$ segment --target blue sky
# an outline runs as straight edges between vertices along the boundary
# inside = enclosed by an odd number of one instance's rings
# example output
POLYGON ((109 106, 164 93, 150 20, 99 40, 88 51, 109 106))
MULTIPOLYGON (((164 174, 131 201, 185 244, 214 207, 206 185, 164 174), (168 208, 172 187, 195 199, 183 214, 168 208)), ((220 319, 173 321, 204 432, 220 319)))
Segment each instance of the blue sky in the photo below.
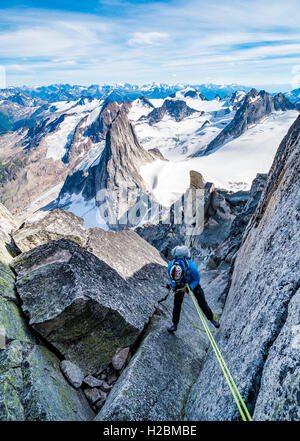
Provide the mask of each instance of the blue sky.
POLYGON ((183 0, 138 0, 88 0, 84 1, 70 0, 35 1, 31 0, 0 0, 0 74, 5 70, 7 85, 36 85, 57 83, 94 84, 125 82, 141 84, 155 81, 171 83, 235 83, 277 90, 288 90, 300 86, 300 15, 299 0, 222 0, 183 0))

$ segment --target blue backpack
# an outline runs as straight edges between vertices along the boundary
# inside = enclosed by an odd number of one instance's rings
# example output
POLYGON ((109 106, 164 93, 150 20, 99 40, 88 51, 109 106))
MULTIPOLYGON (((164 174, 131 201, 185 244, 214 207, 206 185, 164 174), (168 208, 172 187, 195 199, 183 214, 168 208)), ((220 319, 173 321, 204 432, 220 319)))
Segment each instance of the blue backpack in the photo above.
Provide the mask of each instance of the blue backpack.
POLYGON ((170 271, 170 276, 172 280, 178 287, 180 286, 184 286, 187 282, 187 278, 191 277, 190 276, 190 271, 188 263, 185 257, 175 258, 170 271))

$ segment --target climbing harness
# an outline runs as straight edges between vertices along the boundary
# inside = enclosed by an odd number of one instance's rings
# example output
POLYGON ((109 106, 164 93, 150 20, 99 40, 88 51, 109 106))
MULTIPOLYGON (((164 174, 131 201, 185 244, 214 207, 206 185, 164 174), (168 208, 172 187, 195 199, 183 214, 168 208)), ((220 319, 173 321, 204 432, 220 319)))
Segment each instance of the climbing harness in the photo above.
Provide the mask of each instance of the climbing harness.
MULTIPOLYGON (((183 314, 188 322, 195 328, 205 333, 207 331, 194 324, 187 314, 182 305, 181 307, 181 311, 182 309, 183 314)), ((214 314, 213 317, 215 320, 219 321, 219 317, 218 316, 214 314)), ((210 330, 211 334, 212 333, 216 332, 216 330, 210 330)), ((177 289, 177 291, 181 291, 185 288, 180 288, 182 289, 177 289)))
POLYGON ((224 360, 222 355, 212 334, 206 322, 203 314, 199 306, 193 293, 188 284, 185 284, 191 296, 203 326, 212 346, 222 371, 235 401, 243 421, 252 421, 252 419, 245 403, 242 398, 238 389, 224 360))

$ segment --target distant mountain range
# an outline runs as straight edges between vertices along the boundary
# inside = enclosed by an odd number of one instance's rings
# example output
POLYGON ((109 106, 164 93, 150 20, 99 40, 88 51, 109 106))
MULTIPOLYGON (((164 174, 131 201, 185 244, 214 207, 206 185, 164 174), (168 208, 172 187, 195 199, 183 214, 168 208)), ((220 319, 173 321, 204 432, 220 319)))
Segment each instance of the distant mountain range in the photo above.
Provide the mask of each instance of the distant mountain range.
MULTIPOLYGON (((178 92, 184 90, 191 89, 200 96, 204 99, 211 100, 218 96, 221 99, 234 93, 242 91, 248 93, 252 88, 238 84, 220 85, 210 83, 193 85, 189 84, 180 84, 172 85, 155 82, 151 84, 139 85, 125 83, 121 83, 110 85, 95 85, 85 86, 65 84, 56 84, 47 86, 31 87, 24 86, 20 87, 12 87, 5 89, 0 89, 0 133, 10 130, 14 130, 23 126, 30 127, 34 125, 37 117, 41 113, 47 108, 51 108, 51 104, 62 101, 73 101, 86 98, 104 100, 114 102, 130 102, 143 96, 149 99, 162 99, 173 96, 178 92)), ((296 89, 292 91, 284 94, 300 110, 300 89, 296 89)))
POLYGON ((72 207, 73 212, 83 217, 92 227, 95 223, 95 193, 103 188, 115 189, 120 187, 120 176, 133 185, 149 192, 163 205, 167 205, 185 191, 190 169, 202 172, 207 181, 215 182, 221 188, 238 190, 248 188, 257 172, 266 172, 275 151, 277 140, 281 138, 297 116, 296 106, 283 94, 272 95, 264 91, 245 90, 240 86, 202 85, 193 87, 181 85, 172 86, 154 83, 141 87, 128 84, 112 86, 82 86, 56 85, 34 88, 11 88, 0 91, 0 199, 14 214, 46 205, 55 199, 61 190, 59 200, 60 206, 72 207), (262 164, 257 164, 261 156, 262 164))
POLYGON ((88 97, 107 99, 111 101, 131 101, 141 96, 145 96, 152 99, 159 98, 164 98, 176 92, 190 87, 199 91, 208 99, 212 99, 218 94, 221 98, 236 91, 242 90, 247 92, 252 88, 236 84, 224 85, 208 84, 181 84, 171 85, 164 83, 157 83, 155 82, 151 84, 139 85, 125 83, 119 83, 111 85, 94 85, 86 86, 63 84, 56 84, 47 86, 31 87, 24 86, 22 87, 14 87, 0 90, 0 99, 6 99, 20 103, 28 102, 31 98, 36 103, 42 101, 51 102, 71 100, 81 97, 88 97))
MULTIPOLYGON (((249 92, 252 87, 236 84, 224 84, 202 83, 197 84, 185 83, 180 83, 173 85, 154 82, 150 84, 139 85, 126 83, 107 84, 101 85, 94 84, 87 86, 64 84, 55 84, 47 86, 43 86, 31 87, 27 86, 15 87, 10 87, 6 89, 0 89, 0 99, 7 99, 18 104, 27 105, 32 101, 35 105, 42 101, 51 102, 73 100, 77 98, 86 96, 105 99, 108 98, 112 101, 131 101, 141 96, 145 96, 152 99, 159 98, 165 98, 178 91, 190 88, 195 89, 201 93, 209 100, 215 98, 216 94, 222 98, 237 91, 242 91, 249 92)), ((292 102, 300 101, 300 88, 284 93, 292 102)), ((275 95, 275 93, 270 94, 275 95)))

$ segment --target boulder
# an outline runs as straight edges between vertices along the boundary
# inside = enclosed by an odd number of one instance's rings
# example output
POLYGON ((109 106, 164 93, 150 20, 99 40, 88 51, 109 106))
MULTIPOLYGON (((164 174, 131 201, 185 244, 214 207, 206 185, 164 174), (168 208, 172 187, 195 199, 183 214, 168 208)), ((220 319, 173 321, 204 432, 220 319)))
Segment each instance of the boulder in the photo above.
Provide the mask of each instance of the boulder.
MULTIPOLYGON (((159 257, 159 253, 144 242, 143 247, 144 257, 140 254, 132 255, 135 249, 134 240, 143 241, 134 232, 127 232, 132 241, 120 240, 127 235, 123 233, 110 247, 110 254, 106 259, 112 262, 112 267, 72 241, 65 239, 50 242, 33 249, 15 258, 13 264, 17 277, 16 287, 23 303, 22 308, 29 320, 30 325, 49 342, 67 359, 78 365, 87 374, 96 373, 107 366, 118 348, 126 348, 133 344, 142 331, 157 307, 158 303, 166 294, 166 273, 164 261, 159 257), (128 275, 127 279, 121 276, 121 272, 128 275), (119 269, 119 274, 113 266, 119 269)), ((103 243, 103 256, 107 255, 109 243, 103 243)), ((95 252, 102 253, 100 241, 95 252)), ((90 245, 96 247, 90 239, 90 245)))
POLYGON ((112 358, 112 364, 114 368, 118 371, 122 370, 122 369, 125 365, 129 354, 130 348, 123 348, 119 349, 118 349, 112 358))
POLYGON ((67 360, 63 360, 60 364, 61 371, 62 371, 64 375, 72 386, 73 386, 77 389, 81 386, 84 379, 84 374, 82 370, 75 364, 67 360))
POLYGON ((101 399, 102 395, 103 392, 96 388, 88 388, 84 390, 84 393, 86 397, 92 406, 94 404, 101 399))
POLYGON ((90 387, 92 388, 97 387, 98 387, 102 386, 103 382, 103 381, 98 379, 91 375, 89 375, 84 378, 84 383, 90 387))
MULTIPOLYGON (((85 399, 73 388, 67 382, 59 370, 59 359, 40 343, 30 327, 19 305, 19 300, 15 285, 15 275, 6 262, 12 260, 12 256, 8 251, 5 255, 0 252, 0 421, 45 420, 49 421, 56 420, 91 420, 94 415, 85 399)), ((11 239, 6 234, 6 243, 11 239)))
MULTIPOLYGON (((154 270, 156 265, 160 266, 167 265, 157 249, 149 245, 148 243, 132 230, 128 229, 117 232, 111 231, 106 231, 99 228, 93 228, 88 230, 88 237, 87 250, 92 253, 116 271, 123 278, 132 278, 136 277, 136 280, 141 280, 147 284, 147 288, 150 289, 152 284, 152 291, 157 291, 155 280, 155 274, 150 271, 143 274, 141 278, 138 274, 141 269, 148 265, 154 265, 154 270)), ((158 273, 157 283, 161 284, 161 280, 158 273)))

